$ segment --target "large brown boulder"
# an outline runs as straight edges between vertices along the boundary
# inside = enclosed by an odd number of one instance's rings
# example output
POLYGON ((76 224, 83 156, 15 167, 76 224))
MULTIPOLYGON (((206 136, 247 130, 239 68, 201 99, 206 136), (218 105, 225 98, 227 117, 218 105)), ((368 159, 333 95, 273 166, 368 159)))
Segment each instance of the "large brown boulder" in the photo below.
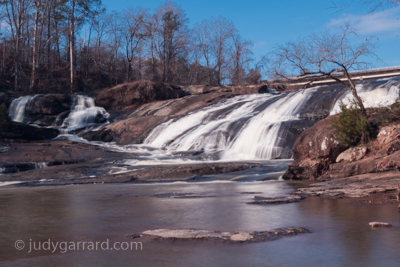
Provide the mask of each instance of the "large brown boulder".
POLYGON ((318 122, 306 130, 299 136, 294 144, 292 152, 294 161, 289 167, 283 178, 288 179, 308 179, 315 180, 327 171, 330 163, 335 162, 338 155, 346 149, 338 143, 335 130, 331 124, 333 117, 329 117, 318 122))
POLYGON ((303 132, 296 141, 293 148, 293 158, 295 162, 299 162, 307 158, 312 159, 324 159, 326 158, 333 162, 335 161, 337 157, 345 148, 338 143, 336 135, 336 130, 331 126, 332 122, 333 116, 331 116, 318 122, 303 132))
POLYGON ((72 99, 71 95, 65 94, 48 94, 44 95, 39 95, 34 98, 28 102, 25 108, 25 116, 36 115, 57 115, 63 112, 70 110, 72 103, 72 99))
POLYGON ((140 103, 146 103, 158 100, 177 99, 187 94, 181 88, 181 87, 170 84, 147 81, 137 81, 135 82, 131 82, 118 85, 114 87, 102 90, 98 92, 95 102, 97 106, 103 107, 107 110, 121 110, 127 107, 136 105, 140 103))

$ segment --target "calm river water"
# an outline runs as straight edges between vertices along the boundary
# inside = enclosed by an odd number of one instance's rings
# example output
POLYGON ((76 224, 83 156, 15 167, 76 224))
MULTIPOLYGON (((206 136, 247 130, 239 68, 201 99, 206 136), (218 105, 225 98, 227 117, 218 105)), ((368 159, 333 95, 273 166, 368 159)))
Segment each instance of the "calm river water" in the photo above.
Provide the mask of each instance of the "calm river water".
POLYGON ((353 201, 310 198, 298 203, 279 205, 247 205, 257 191, 264 196, 284 195, 294 190, 293 184, 274 180, 261 182, 229 182, 225 181, 202 183, 81 185, 50 187, 0 187, 0 265, 9 266, 231 266, 398 266, 400 261, 400 214, 395 206, 365 206, 353 201), (227 231, 243 230, 250 231, 259 231, 291 226, 308 228, 313 233, 283 238, 276 241, 246 244, 231 244, 208 241, 152 241, 143 243, 143 250, 113 251, 69 251, 65 253, 46 251, 28 251, 29 242, 44 242, 50 239, 54 242, 102 241, 117 242, 131 241, 125 234, 146 230, 163 228, 184 229, 190 228, 227 231), (155 197, 161 193, 189 193, 210 197, 177 199, 155 197), (393 223, 393 228, 372 230, 367 223, 372 221, 383 221, 393 223), (25 249, 19 251, 14 247, 17 240, 25 241, 25 249))

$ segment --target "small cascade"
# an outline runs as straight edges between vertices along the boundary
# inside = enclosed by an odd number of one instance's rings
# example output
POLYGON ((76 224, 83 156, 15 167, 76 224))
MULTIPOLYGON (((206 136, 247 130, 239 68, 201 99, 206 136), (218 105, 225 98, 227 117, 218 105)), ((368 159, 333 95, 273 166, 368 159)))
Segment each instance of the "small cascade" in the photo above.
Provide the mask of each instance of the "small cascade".
MULTIPOLYGON (((400 78, 393 78, 391 79, 384 79, 366 83, 359 84, 356 86, 357 92, 360 97, 363 101, 365 108, 381 107, 388 106, 394 103, 399 99, 400 95, 400 78)), ((340 112, 340 101, 342 101, 346 106, 350 106, 350 104, 353 100, 353 95, 349 89, 335 104, 335 105, 331 111, 330 115, 336 114, 340 112)))
MULTIPOLYGON (((70 111, 63 112, 56 117, 53 115, 49 115, 51 119, 49 124, 44 123, 39 125, 44 126, 51 126, 58 129, 62 132, 67 133, 72 133, 76 130, 88 127, 92 128, 108 122, 109 113, 103 108, 95 106, 94 99, 90 97, 81 95, 74 95, 72 103, 70 103, 70 111)), ((38 95, 33 96, 26 96, 20 97, 12 101, 9 110, 9 115, 13 121, 27 123, 32 123, 36 119, 30 120, 29 117, 33 114, 26 114, 26 106, 35 99, 38 95)), ((43 117, 49 116, 46 114, 39 115, 43 117)), ((38 114, 34 114, 33 117, 35 118, 38 114)))
POLYGON ((104 108, 99 107, 95 106, 93 98, 86 96, 76 95, 73 103, 71 112, 66 119, 62 122, 61 129, 66 133, 89 126, 95 125, 101 123, 106 123, 109 115, 104 108))
POLYGON ((12 101, 12 102, 9 108, 9 115, 12 121, 19 122, 23 122, 25 117, 25 108, 27 103, 32 100, 35 96, 22 96, 12 101))

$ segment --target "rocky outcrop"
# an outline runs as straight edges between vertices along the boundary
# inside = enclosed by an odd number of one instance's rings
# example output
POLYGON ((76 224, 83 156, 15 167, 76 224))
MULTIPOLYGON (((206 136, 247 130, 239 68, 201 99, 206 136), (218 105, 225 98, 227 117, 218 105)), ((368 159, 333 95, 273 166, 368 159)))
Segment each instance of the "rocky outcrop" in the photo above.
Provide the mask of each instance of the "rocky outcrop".
POLYGON ((52 139, 59 135, 60 132, 56 129, 52 128, 43 128, 16 122, 11 122, 10 131, 8 132, 0 132, 0 138, 9 139, 13 139, 36 140, 47 140, 52 139))
POLYGON ((318 122, 314 125, 303 132, 297 139, 292 149, 294 162, 289 167, 283 178, 286 179, 308 179, 315 180, 327 171, 330 163, 335 162, 338 155, 346 149, 338 143, 335 130, 331 125, 332 116, 318 122))
POLYGON ((187 93, 182 90, 181 87, 170 84, 147 81, 135 81, 137 82, 124 83, 111 88, 101 90, 97 94, 95 105, 103 107, 108 111, 115 110, 121 110, 128 107, 134 107, 140 104, 161 100, 174 99, 179 98, 187 94, 187 93))
POLYGON ((347 150, 336 142, 335 131, 331 125, 332 116, 317 123, 315 125, 303 132, 297 140, 293 148, 293 156, 294 160, 283 177, 287 179, 300 179, 323 180, 348 177, 371 173, 387 172, 393 170, 400 170, 400 124, 395 124, 381 128, 377 139, 361 147, 348 148, 347 150))
POLYGON ((82 137, 90 141, 103 141, 107 142, 111 140, 123 145, 128 144, 142 143, 143 141, 153 128, 165 121, 171 118, 178 117, 194 110, 199 109, 214 104, 223 99, 233 96, 235 95, 232 93, 227 93, 216 92, 212 93, 186 96, 182 98, 161 101, 157 101, 150 103, 142 104, 133 111, 121 118, 117 117, 114 122, 104 127, 100 130, 95 132, 89 132, 82 135, 82 137))
POLYGON ((25 108, 25 115, 27 116, 32 115, 30 116, 39 115, 57 115, 65 111, 70 110, 72 103, 72 99, 71 95, 65 94, 48 94, 46 95, 39 95, 34 98, 28 102, 25 108))
POLYGON ((368 148, 364 147, 356 147, 354 148, 350 148, 343 152, 337 157, 336 162, 338 163, 343 161, 348 162, 352 162, 360 160, 365 157, 365 156, 367 152, 368 148))
POLYGON ((25 115, 24 122, 28 124, 35 124, 41 126, 49 126, 54 125, 57 119, 65 118, 69 115, 73 102, 73 97, 68 94, 46 94, 44 95, 38 95, 26 104, 25 109, 25 115))

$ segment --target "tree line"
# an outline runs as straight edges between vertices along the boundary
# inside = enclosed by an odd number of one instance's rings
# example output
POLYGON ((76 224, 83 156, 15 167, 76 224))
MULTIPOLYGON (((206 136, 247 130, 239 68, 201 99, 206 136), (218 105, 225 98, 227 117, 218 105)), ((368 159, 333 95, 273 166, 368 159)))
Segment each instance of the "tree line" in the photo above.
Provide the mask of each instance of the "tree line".
POLYGON ((136 80, 147 80, 185 85, 207 84, 211 85, 255 83, 262 77, 256 68, 251 69, 252 55, 252 42, 243 38, 235 27, 232 22, 222 17, 206 19, 189 28, 189 20, 182 8, 173 2, 167 1, 152 12, 142 7, 132 7, 120 12, 106 10, 100 0, 0 0, 0 85, 2 89, 31 93, 48 92, 88 91, 136 80))

